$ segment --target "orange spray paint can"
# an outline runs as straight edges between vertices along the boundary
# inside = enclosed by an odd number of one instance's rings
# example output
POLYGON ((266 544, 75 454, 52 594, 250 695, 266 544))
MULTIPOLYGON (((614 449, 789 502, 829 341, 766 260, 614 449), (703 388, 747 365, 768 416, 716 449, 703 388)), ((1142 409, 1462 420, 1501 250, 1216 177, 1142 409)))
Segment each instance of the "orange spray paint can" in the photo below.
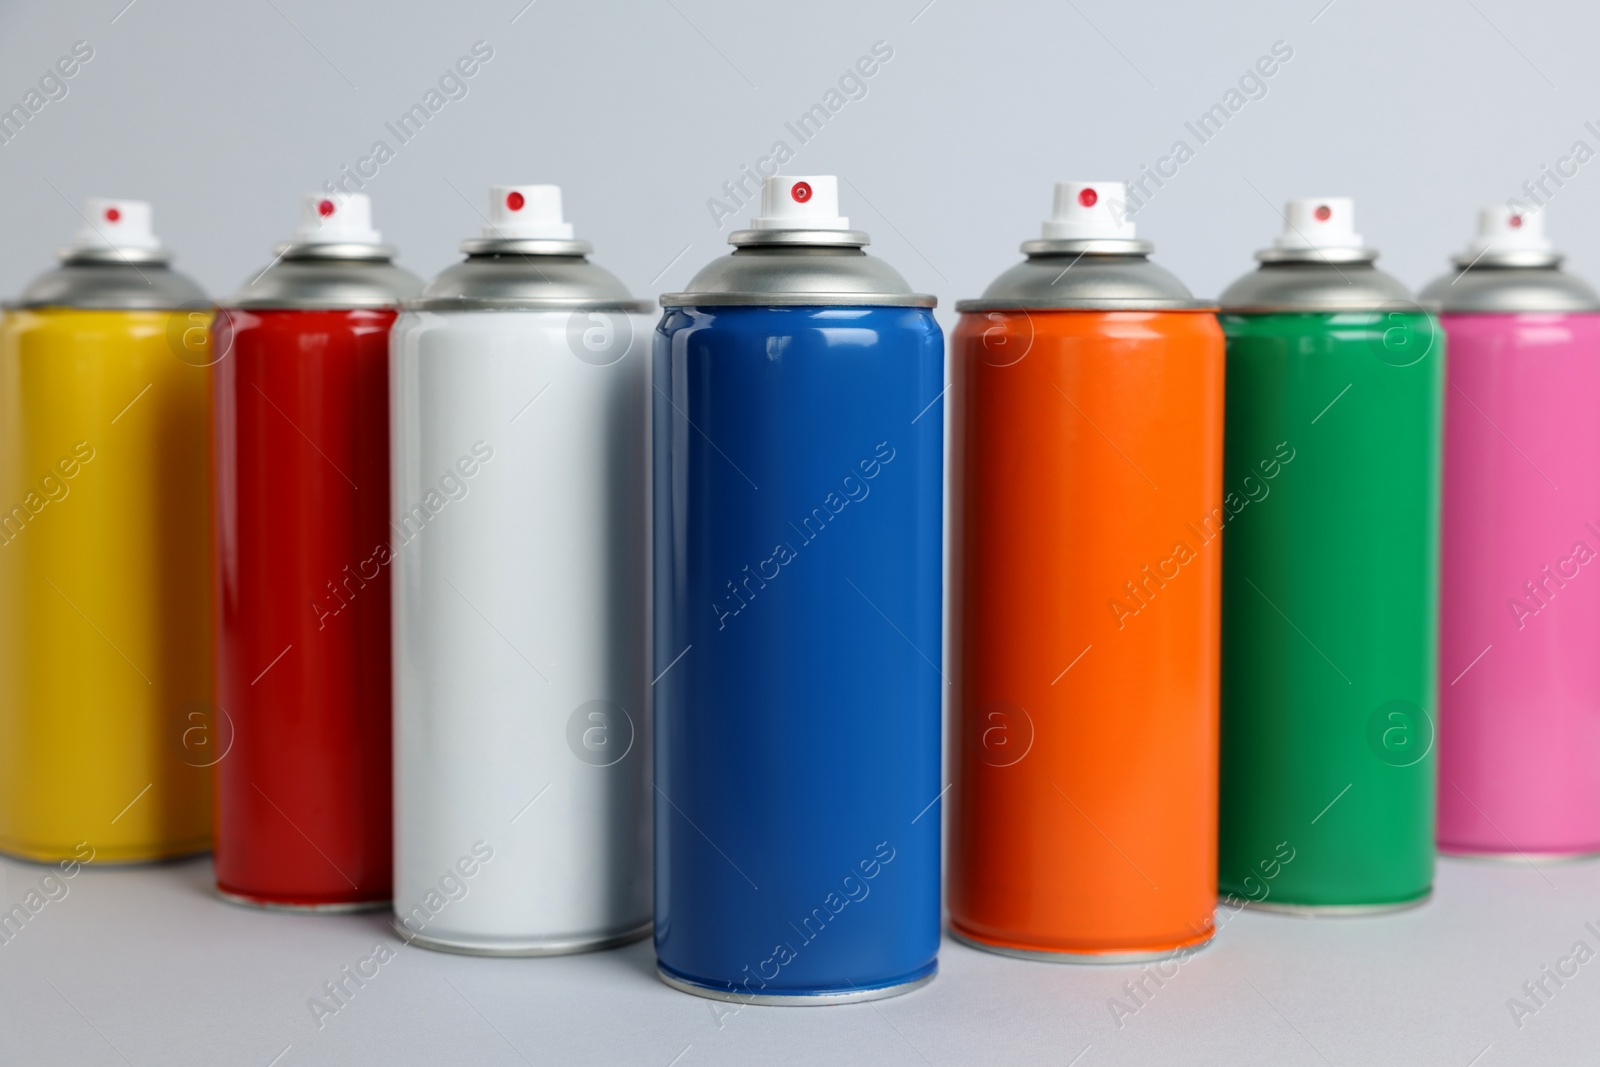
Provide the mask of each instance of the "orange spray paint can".
POLYGON ((952 339, 951 460, 952 774, 948 908, 953 935, 978 948, 1031 958, 1081 962, 1133 962, 1186 952, 1212 937, 1216 890, 1224 341, 1212 305, 1196 301, 1174 276, 1147 260, 1152 245, 1135 239, 1119 183, 1060 183, 1043 239, 1023 244, 1027 259, 1001 276, 979 300, 957 304, 962 317, 952 339))

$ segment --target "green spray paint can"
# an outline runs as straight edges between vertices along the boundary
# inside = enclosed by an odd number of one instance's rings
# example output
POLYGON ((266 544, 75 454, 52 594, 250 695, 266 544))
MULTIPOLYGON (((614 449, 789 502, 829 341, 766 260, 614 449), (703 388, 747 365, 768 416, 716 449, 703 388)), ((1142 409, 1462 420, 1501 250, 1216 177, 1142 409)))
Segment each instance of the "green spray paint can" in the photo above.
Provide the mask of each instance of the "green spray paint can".
POLYGON ((1359 914, 1417 905, 1431 892, 1434 846, 1437 602, 1444 336, 1436 318, 1421 308, 1402 285, 1373 267, 1377 255, 1354 232, 1350 199, 1290 200, 1283 235, 1259 256, 1261 267, 1233 284, 1221 297, 1227 345, 1224 506, 1207 525, 1225 530, 1219 890, 1265 909, 1317 914, 1359 914))

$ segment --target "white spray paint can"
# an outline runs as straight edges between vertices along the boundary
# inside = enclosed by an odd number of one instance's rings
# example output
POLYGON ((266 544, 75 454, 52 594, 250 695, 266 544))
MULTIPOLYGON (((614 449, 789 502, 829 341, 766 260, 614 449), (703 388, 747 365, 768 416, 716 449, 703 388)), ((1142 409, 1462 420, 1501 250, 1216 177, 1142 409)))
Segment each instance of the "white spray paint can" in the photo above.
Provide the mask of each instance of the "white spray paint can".
POLYGON ((573 239, 556 186, 494 187, 485 237, 463 243, 467 258, 435 278, 397 321, 391 336, 391 425, 395 743, 395 926, 405 939, 428 948, 487 955, 543 955, 606 947, 645 935, 651 916, 648 674, 648 485, 649 305, 633 300, 617 277, 587 261, 588 244, 573 239))

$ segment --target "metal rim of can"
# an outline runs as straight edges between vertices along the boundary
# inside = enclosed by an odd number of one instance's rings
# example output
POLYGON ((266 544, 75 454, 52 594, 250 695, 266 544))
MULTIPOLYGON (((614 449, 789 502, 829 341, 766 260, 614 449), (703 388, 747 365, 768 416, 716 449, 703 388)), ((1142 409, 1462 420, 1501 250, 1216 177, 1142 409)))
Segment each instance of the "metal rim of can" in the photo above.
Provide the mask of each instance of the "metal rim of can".
POLYGON ((1348 248, 1317 248, 1295 249, 1270 248, 1258 250, 1254 257, 1263 264, 1300 263, 1339 265, 1373 263, 1380 257, 1376 249, 1365 247, 1348 248))
POLYGON ((214 890, 218 898, 230 904, 252 910, 301 914, 348 914, 377 911, 392 907, 392 900, 388 898, 350 902, 299 904, 264 900, 228 891, 218 886, 214 890))
POLYGON ((1147 257, 1154 252, 1155 246, 1151 241, 1121 238, 1098 238, 1052 239, 1040 238, 1023 241, 1019 250, 1028 256, 1075 254, 1084 255, 1106 255, 1147 257))
POLYGON ((1192 955, 1214 943, 1216 932, 1215 928, 1203 938, 1175 948, 1145 951, 1141 950, 1114 952, 1075 952, 1068 950, 1034 950, 991 944, 957 931, 951 926, 949 933, 952 939, 973 949, 997 955, 1036 962, 1084 966, 1110 966, 1147 964, 1192 955))
POLYGON ((1435 846, 1439 855, 1451 859, 1497 866, 1509 865, 1526 866, 1532 863, 1550 863, 1559 864, 1583 862, 1600 858, 1600 849, 1587 848, 1574 851, 1480 851, 1439 843, 1435 846))
POLYGON ((459 247, 464 254, 471 256, 498 255, 547 256, 574 256, 585 257, 593 253, 592 245, 588 241, 550 238, 493 238, 481 237, 464 240, 459 247))
MULTIPOLYGON (((212 844, 209 839, 203 844, 179 843, 172 851, 154 855, 143 855, 128 857, 106 855, 105 849, 98 850, 93 859, 93 867, 115 867, 121 869, 149 868, 185 863, 213 853, 212 844)), ((7 860, 39 867, 52 868, 75 858, 72 854, 64 851, 47 857, 32 855, 10 848, 0 847, 0 856, 7 860)))
POLYGON ((393 246, 350 243, 283 242, 274 247, 274 254, 281 259, 300 260, 382 261, 392 261, 398 253, 393 246))
POLYGON ((58 259, 65 265, 81 263, 90 264, 165 265, 173 258, 168 250, 161 247, 145 249, 127 247, 121 248, 85 248, 69 247, 58 250, 58 259))
POLYGON ((1558 268, 1565 258, 1563 254, 1553 251, 1523 250, 1509 250, 1496 252, 1491 249, 1477 256, 1459 254, 1451 257, 1452 264, 1463 270, 1479 267, 1490 268, 1558 268))
POLYGON ((753 292, 697 293, 665 293, 658 299, 662 308, 729 306, 794 307, 902 307, 933 308, 937 306, 937 297, 929 294, 861 293, 830 293, 820 292, 791 294, 753 292))
POLYGON ((656 976, 666 985, 679 991, 712 1000, 759 1006, 813 1007, 868 1002, 896 997, 916 990, 932 982, 937 975, 937 966, 929 973, 907 982, 887 986, 836 993, 798 994, 741 993, 734 989, 719 989, 686 980, 667 973, 658 963, 656 976))
POLYGON ((597 937, 533 942, 517 942, 507 946, 457 941, 414 932, 405 927, 399 916, 391 918, 391 926, 400 938, 407 943, 432 950, 460 955, 487 957, 533 957, 569 955, 618 947, 648 937, 653 929, 653 922, 649 921, 620 933, 603 935, 597 937))
POLYGON ((858 230, 755 229, 747 229, 731 232, 727 243, 739 247, 780 246, 852 247, 861 248, 871 243, 867 232, 858 230))
POLYGON ((958 313, 1061 311, 1065 312, 1128 311, 1216 312, 1220 309, 1217 301, 1195 300, 1116 299, 1107 298, 1090 300, 1034 301, 995 299, 971 299, 958 301, 954 306, 958 313))
POLYGON ((452 297, 421 297, 406 301, 400 306, 409 311, 612 311, 624 313, 649 313, 656 306, 646 300, 621 300, 613 298, 529 298, 502 299, 456 296, 452 297))
POLYGON ((1263 911, 1296 918, 1312 919, 1327 918, 1359 918, 1410 910, 1426 904, 1432 897, 1432 886, 1417 897, 1402 901, 1369 904, 1327 905, 1305 905, 1281 902, 1263 901, 1257 902, 1224 894, 1224 899, 1231 902, 1243 900, 1247 902, 1250 910, 1263 911))

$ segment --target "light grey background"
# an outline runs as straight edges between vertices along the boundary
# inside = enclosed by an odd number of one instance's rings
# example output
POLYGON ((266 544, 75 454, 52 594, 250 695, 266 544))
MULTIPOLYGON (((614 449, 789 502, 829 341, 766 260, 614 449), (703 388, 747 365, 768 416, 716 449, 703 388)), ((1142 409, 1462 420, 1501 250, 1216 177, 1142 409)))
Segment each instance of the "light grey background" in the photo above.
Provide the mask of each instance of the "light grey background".
MULTIPOLYGON (((1136 218, 1161 260, 1201 295, 1215 295, 1279 229, 1276 205, 1291 195, 1354 195, 1359 226, 1400 279, 1420 287, 1468 240, 1476 208, 1512 197, 1581 139, 1600 150, 1600 70, 1592 60, 1600 9, 1574 2, 1310 0, 1241 3, 808 0, 763 4, 700 0, 526 0, 418 5, 267 0, 108 0, 0 6, 0 107, 16 103, 80 39, 96 56, 0 153, 0 296, 14 296, 71 236, 84 195, 147 197, 179 267, 222 296, 260 269, 296 222, 297 199, 386 141, 398 151, 369 184, 378 224, 412 270, 429 276, 455 260, 460 239, 477 233, 489 183, 560 182, 580 236, 641 295, 680 288, 749 210, 718 228, 706 201, 781 138, 798 151, 787 172, 843 175, 843 209, 916 287, 949 302, 978 293, 1037 231, 1056 179, 1131 178, 1183 137, 1197 153, 1136 218), (409 145, 385 130, 481 39, 495 56, 409 145), (880 40, 895 54, 808 145, 785 129, 880 40), (1186 129, 1281 39, 1295 54, 1207 145, 1186 129)), ((946 943, 942 977, 921 993, 878 1005, 816 1010, 750 1008, 719 1023, 705 1002, 670 991, 651 976, 649 945, 565 960, 483 961, 406 950, 320 1031, 305 1001, 389 935, 379 917, 308 918, 252 913, 214 900, 205 861, 123 871, 88 869, 0 953, 0 1064, 508 1063, 919 1063, 1472 1065, 1579 1062, 1592 1057, 1600 999, 1600 963, 1587 965, 1519 1030, 1506 1001, 1581 940, 1600 947, 1600 867, 1442 865, 1437 900, 1420 911, 1363 922, 1306 922, 1244 913, 1119 1030, 1107 1005, 1136 971, 1017 963, 946 943)), ((1555 193, 1548 227, 1578 272, 1600 279, 1600 160, 1555 193)), ((43 869, 0 860, 0 889, 8 906, 37 884, 43 869)))
MULTIPOLYGON (((569 217, 603 262, 642 295, 678 288, 726 243, 705 202, 782 138, 798 151, 787 172, 842 174, 844 212, 873 235, 874 250, 945 304, 978 293, 1038 231, 1055 180, 1131 178, 1184 137, 1198 152, 1136 219, 1160 259, 1201 295, 1216 295, 1280 228, 1275 206, 1292 195, 1354 195, 1358 227, 1383 253, 1381 264, 1415 287, 1446 269, 1446 257, 1466 244, 1478 206, 1505 201, 1582 139, 1599 151, 1600 68, 1592 61, 1600 10, 1580 2, 1309 0, 1216 3, 963 0, 792 0, 777 4, 718 0, 478 0, 435 4, 280 0, 98 0, 93 3, 7 3, 0 11, 0 103, 9 106, 76 40, 88 40, 96 56, 0 153, 0 296, 14 296, 80 224, 74 208, 86 194, 149 198, 178 265, 218 296, 231 292, 265 264, 296 222, 297 199, 386 141, 398 152, 369 184, 378 225, 410 268, 428 277, 456 259, 458 242, 478 231, 490 183, 557 182, 565 189, 569 217), (385 130, 479 39, 495 57, 404 147, 385 130), (804 147, 785 129, 881 39, 895 57, 804 147), (1207 145, 1185 130, 1281 39, 1295 54, 1207 145)), ((1578 272, 1600 278, 1600 161, 1592 161, 1553 198, 1548 227, 1578 272)))

